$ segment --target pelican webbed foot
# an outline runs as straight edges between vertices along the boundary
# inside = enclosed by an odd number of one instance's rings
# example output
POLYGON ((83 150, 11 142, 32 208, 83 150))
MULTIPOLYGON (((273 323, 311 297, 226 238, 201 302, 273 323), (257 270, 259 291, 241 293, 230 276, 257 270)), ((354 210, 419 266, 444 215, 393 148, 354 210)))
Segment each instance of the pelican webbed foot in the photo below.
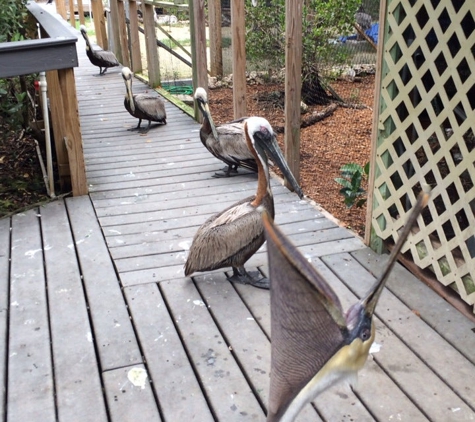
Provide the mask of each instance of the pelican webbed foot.
MULTIPOLYGON (((142 132, 144 129, 141 128, 141 125, 142 119, 139 119, 139 122, 137 126, 132 128, 126 129, 129 131, 137 131, 142 132)), ((146 129, 147 131, 149 130, 147 129, 146 129)))
POLYGON ((233 275, 230 277, 228 277, 228 280, 233 283, 237 283, 247 285, 251 285, 258 288, 266 289, 270 289, 270 283, 268 278, 263 277, 259 271, 255 271, 247 272, 243 266, 239 267, 233 267, 233 275))
POLYGON ((224 167, 224 168, 219 171, 221 172, 216 172, 213 176, 213 177, 218 178, 232 177, 233 176, 239 175, 239 173, 237 169, 237 165, 229 165, 228 167, 224 167))

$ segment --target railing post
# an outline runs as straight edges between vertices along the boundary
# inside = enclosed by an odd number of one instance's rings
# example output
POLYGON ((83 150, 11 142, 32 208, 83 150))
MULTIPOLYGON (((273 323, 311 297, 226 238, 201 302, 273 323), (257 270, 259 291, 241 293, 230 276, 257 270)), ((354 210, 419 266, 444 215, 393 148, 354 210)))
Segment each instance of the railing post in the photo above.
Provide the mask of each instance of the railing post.
POLYGON ((223 76, 223 67, 222 44, 222 28, 221 5, 221 0, 208 0, 209 31, 210 49, 210 72, 212 76, 223 76))
POLYGON ((71 184, 70 171, 66 146, 63 141, 63 139, 66 135, 65 116, 62 97, 57 70, 55 70, 46 72, 47 83, 48 87, 48 94, 52 119, 51 118, 51 123, 53 131, 55 144, 56 158, 61 192, 65 192, 71 190, 71 184))
POLYGON ((105 18, 103 5, 101 0, 91 0, 92 14, 93 18, 96 37, 96 41, 99 46, 107 51, 109 49, 107 36, 105 24, 105 18))
POLYGON ((142 62, 140 44, 138 25, 137 5, 136 0, 129 0, 129 22, 130 20, 129 30, 131 54, 131 68, 133 72, 137 73, 142 72, 142 62))
POLYGON ((118 18, 117 22, 119 35, 120 46, 122 59, 121 63, 125 66, 130 67, 130 58, 129 54, 127 33, 125 9, 123 0, 118 0, 117 6, 118 18))
POLYGON ((146 50, 148 71, 148 82, 151 87, 158 87, 161 83, 159 58, 156 40, 156 35, 154 17, 154 10, 153 5, 146 3, 142 3, 143 19, 146 46, 146 50))
MULTIPOLYGON (((204 9, 204 0, 191 0, 189 11, 190 19, 191 51, 192 53, 192 63, 193 85, 195 90, 198 87, 208 88, 207 66, 206 45, 206 36, 205 27, 203 24, 205 18, 204 9)), ((195 103, 194 113, 196 121, 201 121, 202 117, 195 103)))
MULTIPOLYGON (((285 36, 286 42, 286 51, 285 55, 286 61, 285 88, 285 130, 284 151, 285 157, 289 167, 298 183, 300 179, 300 122, 301 118, 300 113, 301 92, 302 78, 301 80, 302 58, 302 24, 303 0, 286 0, 286 32, 285 36)), ((286 180, 285 184, 288 189, 290 187, 286 180)))
POLYGON ((244 1, 231 1, 231 15, 232 37, 233 72, 233 93, 234 115, 235 119, 246 116, 247 112, 246 97, 246 74, 245 76, 246 66, 245 39, 245 16, 244 1))
POLYGON ((113 51, 117 58, 120 63, 124 62, 122 54, 119 25, 119 9, 118 4, 119 0, 110 0, 110 17, 109 26, 110 30, 109 37, 111 44, 108 48, 113 51))
POLYGON ((73 68, 47 72, 47 81, 49 88, 49 94, 52 117, 52 125, 54 134, 61 189, 61 190, 68 190, 70 185, 74 196, 84 195, 88 193, 79 117, 76 91, 76 87, 73 68))

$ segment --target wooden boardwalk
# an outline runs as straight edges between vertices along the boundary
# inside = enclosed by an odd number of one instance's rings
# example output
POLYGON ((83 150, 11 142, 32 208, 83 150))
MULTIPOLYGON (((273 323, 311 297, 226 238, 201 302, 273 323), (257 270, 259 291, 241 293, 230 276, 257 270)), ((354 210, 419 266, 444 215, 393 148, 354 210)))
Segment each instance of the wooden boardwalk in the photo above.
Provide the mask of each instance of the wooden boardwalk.
MULTIPOLYGON (((205 150, 198 139, 199 124, 167 102, 168 124, 143 135, 126 130, 138 123, 122 107, 125 88, 118 68, 109 70, 103 78, 87 60, 81 39, 78 43, 80 66, 75 72, 90 195, 65 199, 0 221, 0 377, 3 383, 0 411, 0 422, 98 421, 169 421, 264 421, 268 397, 270 354, 269 292, 250 287, 229 284, 223 271, 195 275, 192 279, 183 277, 183 266, 192 237, 207 217, 255 191, 256 175, 219 179, 210 176, 223 165, 205 150)), ((398 264, 376 310, 377 328, 376 344, 354 390, 342 384, 324 393, 300 415, 298 421, 475 421, 475 324, 453 308, 398 264)), ((368 289, 388 257, 375 255, 359 239, 324 216, 309 200, 300 200, 274 179, 273 184, 276 206, 276 222, 331 283, 346 308, 368 289)), ((265 246, 249 262, 246 267, 267 273, 265 246)), ((146 85, 134 80, 134 92, 148 91, 146 85)))

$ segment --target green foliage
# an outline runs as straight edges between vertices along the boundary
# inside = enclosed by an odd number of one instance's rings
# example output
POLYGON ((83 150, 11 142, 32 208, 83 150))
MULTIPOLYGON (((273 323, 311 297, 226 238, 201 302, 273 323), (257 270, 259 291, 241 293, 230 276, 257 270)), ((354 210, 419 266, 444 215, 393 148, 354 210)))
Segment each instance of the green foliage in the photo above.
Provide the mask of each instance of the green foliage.
POLYGON ((27 0, 3 0, 0 9, 0 42, 19 41, 24 39, 26 34, 25 23, 28 15, 26 7, 27 0))
MULTIPOLYGON (((3 128, 10 130, 16 130, 27 125, 28 115, 28 106, 27 89, 33 90, 34 76, 20 76, 22 77, 0 79, 0 122, 3 128)), ((28 13, 26 6, 27 0, 3 0, 2 7, 0 7, 0 42, 6 42, 21 41, 26 38, 29 30, 29 26, 27 21, 28 13)))
POLYGON ((350 163, 343 165, 340 169, 341 177, 333 179, 343 187, 339 191, 344 197, 344 202, 347 207, 350 208, 355 205, 357 207, 362 207, 366 201, 366 197, 361 197, 366 195, 366 191, 361 186, 363 179, 368 177, 369 171, 369 161, 364 167, 355 163, 350 163))
MULTIPOLYGON (((306 0, 303 9, 302 59, 304 68, 312 69, 314 64, 330 60, 334 63, 338 60, 343 62, 347 59, 348 55, 339 51, 328 41, 343 35, 347 35, 353 31, 354 15, 362 0, 306 0)), ((253 62, 275 69, 282 69, 285 64, 285 0, 278 0, 270 2, 260 2, 258 7, 251 7, 251 0, 246 0, 246 53, 253 62)))
POLYGON ((27 84, 33 86, 33 76, 24 77, 24 75, 23 77, 19 77, 0 79, 0 125, 8 131, 9 130, 14 131, 27 126, 28 122, 28 99, 26 89, 27 84))

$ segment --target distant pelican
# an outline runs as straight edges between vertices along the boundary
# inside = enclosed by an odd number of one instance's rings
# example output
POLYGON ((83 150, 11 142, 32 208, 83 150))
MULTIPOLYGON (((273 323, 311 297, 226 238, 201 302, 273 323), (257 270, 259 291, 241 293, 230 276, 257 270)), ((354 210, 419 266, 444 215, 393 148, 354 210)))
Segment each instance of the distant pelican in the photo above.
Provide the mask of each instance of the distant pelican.
POLYGON ((85 40, 86 44, 86 53, 89 59, 92 64, 99 67, 100 71, 99 75, 104 75, 108 68, 112 67, 119 66, 119 63, 113 52, 100 49, 94 49, 91 44, 87 34, 86 27, 83 25, 80 26, 80 31, 85 40))
POLYGON ((185 266, 185 277, 198 271, 203 272, 231 266, 233 270, 233 276, 228 278, 232 282, 251 285, 262 288, 270 288, 268 279, 248 273, 244 267, 245 262, 264 244, 264 228, 261 213, 264 208, 273 219, 274 217, 274 202, 270 184, 270 178, 267 157, 266 153, 270 155, 301 199, 303 195, 302 191, 287 165, 268 121, 260 117, 248 117, 244 124, 245 137, 249 148, 254 154, 258 168, 258 185, 256 194, 240 201, 220 213, 209 218, 198 230, 194 237, 185 266))
POLYGON ((124 106, 131 115, 139 119, 138 126, 132 130, 140 130, 142 119, 148 120, 148 127, 140 132, 147 133, 150 128, 152 121, 166 124, 166 113, 164 101, 160 97, 146 94, 132 94, 132 80, 133 74, 127 66, 122 69, 122 74, 126 87, 126 95, 124 101, 124 106))
POLYGON ((245 118, 220 125, 216 127, 213 121, 209 108, 207 94, 204 88, 198 87, 195 92, 194 97, 201 112, 204 118, 200 131, 200 138, 203 144, 208 150, 213 155, 228 165, 228 169, 223 169, 223 174, 217 173, 214 176, 221 177, 228 177, 233 173, 237 173, 237 167, 239 166, 255 172, 257 172, 257 166, 255 158, 253 154, 249 149, 247 145, 244 133, 244 124, 245 118))

